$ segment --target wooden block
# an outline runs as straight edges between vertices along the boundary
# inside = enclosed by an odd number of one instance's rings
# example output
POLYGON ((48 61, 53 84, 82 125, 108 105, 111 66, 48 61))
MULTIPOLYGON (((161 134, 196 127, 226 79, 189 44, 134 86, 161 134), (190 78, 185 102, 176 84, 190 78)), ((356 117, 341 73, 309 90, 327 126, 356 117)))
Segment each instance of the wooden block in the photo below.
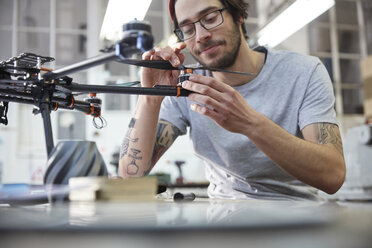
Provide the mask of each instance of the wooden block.
POLYGON ((69 179, 70 192, 69 197, 70 201, 141 201, 154 200, 157 192, 157 179, 154 177, 132 178, 128 179, 110 179, 103 177, 78 177, 69 179))

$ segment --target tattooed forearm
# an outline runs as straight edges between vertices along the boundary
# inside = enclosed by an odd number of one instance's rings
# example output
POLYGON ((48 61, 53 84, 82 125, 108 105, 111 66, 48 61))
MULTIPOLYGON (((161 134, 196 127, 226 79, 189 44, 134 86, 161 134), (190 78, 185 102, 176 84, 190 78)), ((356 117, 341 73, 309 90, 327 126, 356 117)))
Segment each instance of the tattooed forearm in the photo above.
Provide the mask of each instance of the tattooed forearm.
POLYGON ((342 141, 337 125, 328 123, 320 123, 316 125, 314 125, 315 131, 316 136, 319 144, 333 144, 337 150, 342 156, 343 154, 343 150, 342 141))
POLYGON ((120 161, 126 154, 127 156, 129 146, 129 142, 133 142, 134 143, 138 142, 138 138, 131 138, 130 136, 135 124, 136 120, 137 119, 132 118, 128 127, 129 128, 123 141, 120 150, 120 161))
MULTIPOLYGON (((128 127, 129 128, 121 146, 120 151, 120 160, 125 156, 128 154, 128 153, 130 142, 135 143, 137 143, 139 139, 137 138, 131 138, 131 134, 135 124, 136 120, 136 119, 132 118, 128 127)), ((139 166, 137 164, 137 160, 142 160, 142 156, 139 156, 139 153, 141 153, 141 151, 137 149, 131 148, 131 153, 127 156, 132 159, 130 163, 126 166, 126 173, 131 176, 133 176, 137 175, 139 170, 139 166)))
POLYGON ((137 155, 142 152, 141 151, 137 149, 133 149, 132 147, 131 152, 133 153, 128 155, 128 156, 133 159, 127 167, 127 174, 130 175, 137 175, 138 171, 139 171, 139 167, 136 163, 137 160, 142 160, 142 157, 137 155))
POLYGON ((158 124, 156 138, 156 144, 158 144, 166 147, 170 147, 170 146, 180 134, 180 130, 169 122, 162 120, 160 120, 158 124))
POLYGON ((160 120, 158 124, 156 137, 156 141, 154 146, 152 158, 150 162, 150 170, 160 158, 171 145, 172 145, 175 140, 180 134, 180 130, 169 122, 162 120, 160 120))
POLYGON ((148 170, 144 171, 143 176, 147 176, 155 165, 156 163, 165 152, 168 148, 169 147, 163 147, 165 146, 158 145, 155 143, 152 157, 150 161, 149 160, 149 166, 148 170))
POLYGON ((133 143, 138 143, 139 139, 131 136, 136 120, 132 119, 129 125, 129 128, 121 146, 120 153, 120 161, 126 156, 130 159, 123 167, 123 169, 127 175, 132 176, 139 176, 140 172, 142 176, 148 175, 155 164, 159 159, 171 145, 180 133, 180 130, 169 122, 162 120, 159 121, 157 128, 156 138, 153 150, 152 157, 148 159, 148 165, 145 171, 141 172, 144 168, 140 167, 141 163, 138 162, 144 158, 147 160, 147 156, 140 156, 143 148, 133 148, 133 143))

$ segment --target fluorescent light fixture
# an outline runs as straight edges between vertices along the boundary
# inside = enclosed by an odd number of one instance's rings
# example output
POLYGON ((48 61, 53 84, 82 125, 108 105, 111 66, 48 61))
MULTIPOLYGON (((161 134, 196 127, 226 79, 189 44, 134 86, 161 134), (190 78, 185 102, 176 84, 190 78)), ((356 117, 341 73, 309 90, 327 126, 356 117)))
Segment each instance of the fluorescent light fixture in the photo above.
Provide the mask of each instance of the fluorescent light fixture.
POLYGON ((100 36, 101 40, 105 38, 109 40, 117 40, 121 38, 122 24, 126 23, 135 19, 139 20, 143 20, 147 12, 152 0, 137 0, 133 1, 117 0, 109 0, 104 19, 101 30, 100 36))
POLYGON ((258 45, 266 45, 270 47, 274 47, 279 44, 293 34, 309 23, 329 9, 335 4, 335 0, 297 0, 286 9, 278 16, 269 23, 262 29, 257 33, 258 41, 258 45))

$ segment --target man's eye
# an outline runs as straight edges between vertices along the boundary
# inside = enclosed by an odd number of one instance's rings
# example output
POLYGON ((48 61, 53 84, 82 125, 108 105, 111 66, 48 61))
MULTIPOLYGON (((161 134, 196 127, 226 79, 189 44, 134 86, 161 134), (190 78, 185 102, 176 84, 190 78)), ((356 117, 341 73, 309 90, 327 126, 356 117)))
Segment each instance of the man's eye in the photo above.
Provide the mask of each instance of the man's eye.
POLYGON ((187 35, 188 34, 192 34, 193 33, 193 29, 191 25, 187 25, 189 26, 182 27, 182 32, 187 35))
POLYGON ((215 22, 218 16, 218 13, 212 13, 208 15, 207 15, 203 20, 205 24, 207 24, 215 22))

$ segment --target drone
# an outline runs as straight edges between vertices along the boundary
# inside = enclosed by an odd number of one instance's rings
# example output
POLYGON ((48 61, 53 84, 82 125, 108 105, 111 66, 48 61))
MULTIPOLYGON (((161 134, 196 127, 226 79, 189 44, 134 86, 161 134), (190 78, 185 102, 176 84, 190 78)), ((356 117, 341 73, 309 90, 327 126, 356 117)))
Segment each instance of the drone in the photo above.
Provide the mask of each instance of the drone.
POLYGON ((55 111, 59 109, 76 110, 98 119, 103 123, 101 112, 101 99, 97 98, 96 93, 130 94, 186 97, 192 92, 182 88, 182 82, 188 79, 189 75, 196 69, 251 75, 253 74, 238 72, 200 66, 184 66, 174 67, 167 61, 130 59, 133 55, 142 53, 153 48, 153 37, 151 33, 151 26, 145 21, 134 20, 123 25, 123 35, 121 40, 117 42, 111 47, 104 49, 102 54, 85 60, 53 71, 44 67, 43 64, 55 61, 53 57, 42 56, 31 53, 23 53, 0 63, 0 124, 8 125, 7 115, 9 102, 34 105, 33 114, 41 114, 43 121, 47 153, 49 155, 54 147, 50 115, 51 111, 55 111), (76 83, 67 75, 112 61, 143 67, 165 70, 181 70, 176 86, 155 85, 154 87, 136 87, 140 82, 136 81, 114 86, 110 85, 90 85, 76 83), (83 100, 76 100, 75 96, 80 94, 89 94, 89 97, 83 100))

